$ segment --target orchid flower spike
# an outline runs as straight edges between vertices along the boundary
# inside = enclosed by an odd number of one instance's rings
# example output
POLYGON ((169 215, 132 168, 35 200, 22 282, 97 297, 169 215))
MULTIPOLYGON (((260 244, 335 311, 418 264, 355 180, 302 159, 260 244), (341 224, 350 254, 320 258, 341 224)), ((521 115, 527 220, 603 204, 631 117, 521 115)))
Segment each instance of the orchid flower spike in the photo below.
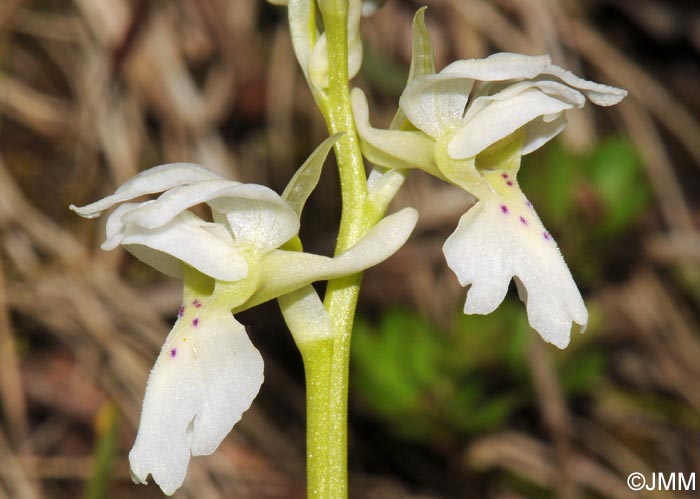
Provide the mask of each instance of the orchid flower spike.
MULTIPOLYGON (((182 485, 191 456, 211 454, 251 404, 263 380, 263 360, 241 325, 231 314, 268 300, 290 293, 311 283, 361 271, 386 259, 406 241, 417 220, 415 210, 405 209, 384 219, 352 248, 334 258, 280 249, 283 244, 296 237, 299 227, 297 211, 268 187, 226 180, 199 165, 179 163, 159 166, 140 173, 126 182, 111 195, 87 206, 70 208, 82 216, 91 218, 118 204, 106 223, 107 239, 101 248, 110 249, 120 245, 139 259, 166 274, 184 280, 184 299, 176 321, 161 350, 148 380, 137 437, 129 456, 134 481, 145 483, 150 473, 165 494, 171 494, 182 485), (205 221, 189 209, 205 203, 211 211, 213 222, 205 221), (163 192, 156 199, 139 202, 127 202, 136 198, 163 192)), ((323 143, 312 156, 313 162, 322 163, 335 138, 323 143)), ((289 196, 295 204, 304 201, 292 192, 289 196)))
POLYGON ((436 74, 423 74, 409 81, 400 99, 400 112, 406 119, 400 130, 382 130, 371 127, 366 97, 358 88, 352 92, 353 109, 364 155, 378 166, 397 169, 418 168, 461 187, 479 200, 460 220, 457 228, 442 247, 447 261, 463 286, 469 287, 464 313, 487 314, 495 310, 505 297, 510 281, 514 278, 521 298, 526 304, 530 324, 547 341, 563 349, 569 344, 571 328, 586 329, 588 314, 580 293, 551 235, 543 226, 532 205, 521 191, 517 179, 521 156, 536 150, 565 129, 565 110, 582 107, 587 99, 601 106, 615 105, 627 94, 624 90, 584 80, 553 64, 548 56, 529 56, 500 52, 485 59, 456 61, 436 74))

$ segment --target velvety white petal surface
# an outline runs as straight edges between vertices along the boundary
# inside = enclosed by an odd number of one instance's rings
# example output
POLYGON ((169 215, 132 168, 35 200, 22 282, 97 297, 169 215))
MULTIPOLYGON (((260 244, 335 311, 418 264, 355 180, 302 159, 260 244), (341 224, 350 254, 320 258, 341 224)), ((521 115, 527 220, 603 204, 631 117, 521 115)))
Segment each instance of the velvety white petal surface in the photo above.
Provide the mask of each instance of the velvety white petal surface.
POLYGON ((95 218, 103 211, 116 204, 145 195, 164 191, 174 187, 212 179, 220 179, 218 175, 198 165, 189 163, 174 163, 154 167, 142 172, 128 180, 117 189, 115 193, 96 202, 82 207, 70 206, 71 210, 86 218, 95 218))
POLYGON ((459 77, 482 81, 499 81, 513 79, 521 79, 532 78, 538 75, 550 65, 551 61, 549 55, 533 56, 504 52, 495 54, 483 59, 472 59, 456 61, 445 67, 440 73, 459 75, 459 77))
POLYGON ((565 129, 567 123, 565 113, 560 113, 553 121, 546 121, 542 118, 535 119, 528 123, 525 128, 525 140, 521 154, 526 155, 538 149, 565 129))
POLYGON ((538 90, 545 94, 569 103, 575 107, 582 107, 585 103, 585 96, 577 90, 558 82, 545 80, 546 81, 521 81, 516 83, 510 84, 503 88, 492 85, 491 88, 492 93, 480 95, 474 98, 470 103, 464 116, 463 123, 467 123, 489 106, 498 101, 508 101, 518 96, 528 90, 538 90))
POLYGON ((406 116, 415 127, 421 130, 435 139, 458 126, 461 122, 474 81, 455 74, 439 73, 437 74, 417 77, 407 85, 400 98, 399 104, 406 116))
POLYGON ((178 320, 163 346, 148 380, 137 437, 129 456, 132 475, 144 484, 150 474, 166 495, 172 494, 182 485, 191 456, 211 454, 251 404, 263 381, 263 362, 259 353, 247 337, 244 327, 226 310, 207 310, 208 304, 199 302, 199 307, 185 302, 182 317, 178 320))
POLYGON ((183 212, 164 226, 152 230, 131 224, 125 226, 119 239, 112 238, 111 242, 120 244, 137 258, 161 272, 176 278, 182 278, 182 262, 213 278, 225 281, 238 281, 248 274, 248 264, 238 248, 230 244, 230 240, 224 239, 219 231, 189 212, 183 212))
MULTIPOLYGON (((212 209, 225 217, 236 241, 252 248, 262 253, 277 248, 297 234, 300 224, 298 216, 290 206, 274 191, 264 186, 255 184, 241 184, 220 191, 208 203, 212 209)), ((215 222, 220 219, 215 216, 215 222)))
POLYGON ((448 265, 456 274, 462 286, 470 286, 464 309, 465 313, 488 314, 495 310, 505 297, 511 279, 517 276, 525 290, 528 318, 531 326, 540 333, 544 340, 562 348, 568 345, 572 328, 576 324, 584 331, 588 318, 588 314, 580 294, 556 244, 542 225, 537 215, 523 196, 514 196, 507 202, 478 201, 461 219, 457 228, 444 244, 443 249, 448 265))
POLYGON ((588 99, 595 104, 602 106, 609 106, 617 104, 627 95, 627 91, 622 89, 598 83, 583 79, 564 69, 555 65, 551 65, 542 73, 554 76, 570 86, 580 89, 588 99))
POLYGON ((508 99, 494 101, 474 116, 457 131, 448 145, 448 154, 455 159, 464 159, 473 157, 491 145, 514 132, 529 122, 540 116, 558 113, 576 106, 570 102, 547 94, 534 87, 526 90, 508 99))
POLYGON ((228 187, 234 187, 242 184, 237 182, 221 179, 198 182, 193 184, 175 187, 166 191, 156 199, 143 203, 139 209, 131 211, 122 217, 124 223, 137 225, 147 228, 157 228, 167 223, 180 213, 189 208, 208 201, 216 197, 228 187))
POLYGON ((123 203, 114 210, 112 212, 109 216, 106 223, 106 239, 101 245, 102 250, 110 250, 115 248, 121 243, 125 224, 123 220, 124 215, 134 210, 136 210, 144 204, 142 203, 123 203))

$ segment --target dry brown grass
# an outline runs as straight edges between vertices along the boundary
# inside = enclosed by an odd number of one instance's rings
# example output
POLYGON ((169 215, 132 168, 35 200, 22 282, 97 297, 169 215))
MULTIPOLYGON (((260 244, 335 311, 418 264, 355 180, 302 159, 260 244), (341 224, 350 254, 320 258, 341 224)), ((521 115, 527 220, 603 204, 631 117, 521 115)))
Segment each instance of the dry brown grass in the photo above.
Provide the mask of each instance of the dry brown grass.
MULTIPOLYGON (((136 265, 120 251, 101 253, 102 225, 77 219, 65 207, 95 200, 143 168, 172 161, 195 161, 236 180, 267 183, 279 191, 303 158, 326 134, 295 63, 282 12, 254 0, 179 0, 172 2, 112 0, 39 1, 5 0, 0 8, 0 498, 77 497, 91 468, 90 453, 95 439, 92 427, 100 408, 111 400, 124 417, 113 491, 115 497, 158 497, 154 488, 130 487, 125 456, 135 433, 146 377, 180 300, 177 283, 166 281, 136 265)), ((605 328, 611 339, 630 348, 616 353, 616 377, 592 402, 591 418, 582 420, 565 404, 545 350, 533 345, 530 359, 544 430, 535 436, 509 430, 469 443, 455 473, 471 474, 476 469, 507 469, 562 497, 633 497, 623 482, 630 471, 699 471, 700 373, 699 298, 683 295, 679 281, 696 279, 700 250, 698 197, 685 186, 697 184, 700 144, 697 91, 700 81, 696 59, 687 79, 664 73, 616 45, 615 35, 595 25, 592 15, 605 7, 636 24, 651 45, 661 36, 687 39, 699 51, 697 32, 700 15, 692 3, 612 0, 594 2, 541 0, 435 0, 427 2, 440 67, 453 58, 482 57, 495 50, 551 54, 558 64, 631 91, 623 104, 604 113, 591 109, 572 114, 564 140, 573 150, 589 149, 603 130, 622 129, 640 150, 654 192, 657 217, 645 233, 644 264, 627 279, 599 291, 613 322, 605 328), (640 410, 618 387, 634 384, 641 392, 662 393, 685 410, 685 426, 671 427, 640 410)), ((285 379, 286 368, 267 353, 270 394, 280 393, 293 417, 289 426, 256 404, 214 456, 195 460, 179 497, 304 498, 301 388, 285 379)), ((410 180, 396 203, 415 206, 423 214, 417 239, 368 277, 364 301, 381 305, 412 304, 439 322, 456 310, 463 292, 441 262, 440 242, 470 202, 455 190, 419 175, 410 180)), ((383 11, 362 26, 368 42, 403 65, 410 57, 410 21, 417 4, 389 0, 383 11)), ((337 211, 335 176, 328 167, 321 192, 314 194, 315 225, 307 235, 315 248, 329 247, 337 211)), ((410 497, 407 486, 392 478, 370 478, 357 473, 353 479, 355 497, 410 497)), ((377 98, 373 120, 387 122, 396 103, 377 98)), ((513 497, 512 491, 497 489, 483 493, 489 497, 513 497)))

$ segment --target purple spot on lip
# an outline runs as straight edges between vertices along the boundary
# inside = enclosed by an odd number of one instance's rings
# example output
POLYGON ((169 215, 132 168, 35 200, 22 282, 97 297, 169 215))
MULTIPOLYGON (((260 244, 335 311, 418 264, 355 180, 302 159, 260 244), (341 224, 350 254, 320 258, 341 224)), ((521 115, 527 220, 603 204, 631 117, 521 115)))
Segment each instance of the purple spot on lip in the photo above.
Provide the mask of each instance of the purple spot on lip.
POLYGON ((508 214, 509 212, 508 207, 505 205, 500 205, 501 210, 503 214, 508 214))
POLYGON ((199 323, 199 319, 200 318, 196 317, 192 320, 192 325, 195 327, 197 327, 199 323))
POLYGON ((528 208, 533 208, 533 207, 532 203, 528 200, 527 202, 526 200, 526 206, 530 207, 528 208))
POLYGON ((551 235, 546 231, 544 231, 543 234, 543 236, 545 240, 549 240, 551 239, 551 235))
POLYGON ((502 178, 507 179, 508 179, 509 175, 507 173, 503 173, 502 176, 502 178))
POLYGON ((196 299, 192 301, 192 305, 196 307, 196 308, 200 308, 202 305, 202 303, 197 299, 196 299))
POLYGON ((177 353, 177 349, 176 348, 172 348, 171 350, 170 348, 170 354, 171 358, 172 358, 176 357, 177 353))
POLYGON ((513 181, 509 180, 505 183, 509 186, 513 186, 513 181))
POLYGON ((177 318, 181 318, 184 315, 185 307, 184 305, 181 305, 178 312, 177 317, 177 318))
POLYGON ((528 223, 526 219, 522 216, 519 217, 519 218, 522 224, 527 225, 528 225, 528 223))

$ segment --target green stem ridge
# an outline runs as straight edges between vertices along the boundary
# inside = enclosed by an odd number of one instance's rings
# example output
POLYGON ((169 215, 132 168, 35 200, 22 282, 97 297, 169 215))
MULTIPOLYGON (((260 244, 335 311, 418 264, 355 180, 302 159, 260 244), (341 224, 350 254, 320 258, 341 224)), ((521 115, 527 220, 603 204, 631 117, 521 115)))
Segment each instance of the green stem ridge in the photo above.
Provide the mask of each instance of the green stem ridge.
MULTIPOLYGON (((362 277, 361 273, 329 281, 324 302, 333 330, 332 340, 300 346, 305 366, 307 388, 307 459, 308 497, 315 499, 344 499, 348 496, 347 451, 348 394, 351 333, 362 277)), ((319 4, 328 44, 329 86, 326 90, 324 106, 319 106, 325 118, 330 134, 345 133, 334 145, 341 186, 342 210, 335 254, 339 254, 355 244, 379 219, 373 211, 368 200, 367 180, 359 140, 356 134, 350 98, 348 71, 348 0, 320 0, 319 4)))

